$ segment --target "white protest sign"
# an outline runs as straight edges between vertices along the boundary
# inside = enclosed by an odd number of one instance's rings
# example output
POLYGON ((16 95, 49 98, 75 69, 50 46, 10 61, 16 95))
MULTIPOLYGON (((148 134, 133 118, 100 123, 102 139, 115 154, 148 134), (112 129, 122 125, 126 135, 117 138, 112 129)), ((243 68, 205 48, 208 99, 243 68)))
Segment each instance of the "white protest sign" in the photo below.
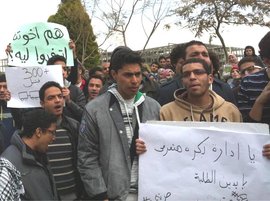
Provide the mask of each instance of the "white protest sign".
POLYGON ((24 25, 18 28, 17 32, 14 35, 11 43, 12 51, 8 55, 8 65, 15 66, 46 66, 48 59, 55 55, 60 55, 65 57, 67 61, 67 66, 74 66, 72 50, 69 47, 69 43, 70 39, 69 34, 65 26, 59 24, 53 23, 38 22, 24 25))
POLYGON ((51 65, 53 66, 33 67, 29 67, 25 68, 23 67, 7 67, 5 71, 6 75, 7 83, 7 87, 11 94, 11 99, 8 103, 7 107, 18 108, 25 108, 40 107, 39 90, 43 84, 49 81, 53 81, 58 82, 63 87, 63 80, 62 69, 61 65, 51 65))
POLYGON ((224 128, 220 129, 193 127, 189 127, 153 124, 140 124, 140 137, 146 142, 147 152, 139 156, 139 200, 146 201, 168 201, 172 200, 177 201, 185 200, 196 201, 209 200, 213 201, 264 200, 268 200, 270 196, 270 177, 269 173, 270 165, 270 161, 262 156, 262 149, 263 145, 270 142, 270 135, 261 134, 237 132, 230 131, 227 125, 223 122, 224 128))

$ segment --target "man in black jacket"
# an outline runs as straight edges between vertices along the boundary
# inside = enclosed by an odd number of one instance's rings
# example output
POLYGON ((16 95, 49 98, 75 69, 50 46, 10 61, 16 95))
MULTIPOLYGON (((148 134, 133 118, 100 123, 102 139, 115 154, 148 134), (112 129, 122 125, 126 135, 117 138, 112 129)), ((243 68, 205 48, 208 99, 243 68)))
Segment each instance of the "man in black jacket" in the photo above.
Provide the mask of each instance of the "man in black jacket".
MULTIPOLYGON (((176 57, 171 59, 173 65, 177 65, 176 69, 179 68, 179 64, 181 67, 181 62, 182 62, 187 59, 192 58, 200 58, 204 60, 210 65, 212 66, 212 73, 215 71, 214 67, 212 62, 205 44, 199 41, 194 41, 194 40, 187 43, 181 48, 177 46, 175 47, 178 48, 178 53, 173 50, 171 56, 172 56, 176 57)), ((183 88, 180 77, 179 73, 173 80, 165 84, 160 87, 158 102, 162 105, 166 104, 174 100, 174 91, 180 88, 183 88)), ((228 84, 223 82, 217 78, 214 78, 213 84, 211 86, 213 91, 215 91, 215 92, 226 100, 236 105, 236 101, 233 92, 228 84)))
POLYGON ((40 88, 39 93, 40 101, 41 105, 45 110, 50 112, 54 114, 57 118, 57 127, 55 136, 55 140, 49 147, 48 152, 49 162, 51 166, 54 178, 56 183, 57 191, 62 201, 63 200, 72 200, 80 198, 82 190, 81 181, 77 169, 77 147, 79 127, 79 122, 67 116, 63 113, 64 99, 63 90, 61 86, 55 82, 51 81, 46 83, 40 88))

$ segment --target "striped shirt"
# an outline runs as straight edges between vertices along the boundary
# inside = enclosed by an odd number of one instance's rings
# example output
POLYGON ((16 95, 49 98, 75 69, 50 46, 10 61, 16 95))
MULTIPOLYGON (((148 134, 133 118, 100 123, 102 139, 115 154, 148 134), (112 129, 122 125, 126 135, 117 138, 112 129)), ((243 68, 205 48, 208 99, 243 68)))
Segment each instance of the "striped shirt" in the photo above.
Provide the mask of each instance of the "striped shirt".
POLYGON ((49 148, 47 153, 51 167, 51 168, 56 185, 57 190, 60 196, 68 194, 75 193, 75 168, 73 164, 73 161, 72 146, 70 137, 69 137, 66 129, 57 129, 56 131, 56 135, 55 140, 53 143, 49 145, 49 148))
MULTIPOLYGON (((239 109, 243 116, 243 119, 246 119, 257 98, 261 93, 267 84, 268 84, 269 80, 266 70, 263 70, 256 73, 250 75, 243 78, 240 85, 240 89, 238 93, 238 105, 239 109)), ((262 121, 262 122, 267 123, 269 123, 270 117, 270 103, 266 105, 265 106, 263 114, 262 121)))

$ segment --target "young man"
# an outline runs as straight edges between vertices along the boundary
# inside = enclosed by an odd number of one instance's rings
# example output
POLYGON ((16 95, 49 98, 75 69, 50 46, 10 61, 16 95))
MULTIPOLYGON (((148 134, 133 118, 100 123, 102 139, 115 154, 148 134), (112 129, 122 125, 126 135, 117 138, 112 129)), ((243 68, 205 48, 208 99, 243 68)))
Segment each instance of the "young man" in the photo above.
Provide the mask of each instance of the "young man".
POLYGON ((160 106, 155 100, 140 93, 139 89, 142 79, 142 75, 141 71, 142 63, 141 57, 137 53, 126 47, 118 47, 113 51, 111 59, 110 73, 116 84, 112 85, 108 91, 88 103, 85 109, 81 124, 78 148, 78 166, 85 189, 90 199, 97 200, 131 200, 137 200, 138 178, 138 159, 136 155, 135 140, 138 136, 138 131, 140 122, 145 122, 148 120, 158 120, 160 106))
POLYGON ((87 96, 88 102, 92 100, 98 96, 100 91, 104 84, 104 80, 101 76, 95 75, 93 75, 93 76, 89 78, 88 88, 88 92, 87 96))
POLYGON ((2 153, 1 157, 5 158, 13 164, 21 174, 23 186, 25 191, 24 195, 21 195, 21 199, 26 200, 58 200, 58 198, 53 178, 49 168, 46 153, 48 149, 48 145, 54 141, 55 137, 56 123, 57 119, 53 114, 49 113, 42 109, 35 109, 25 113, 23 120, 23 128, 22 132, 18 133, 14 133, 11 140, 11 145, 2 153))
POLYGON ((161 120, 168 121, 196 121, 219 122, 242 122, 241 114, 234 104, 227 102, 221 97, 211 90, 209 88, 213 81, 213 76, 211 73, 211 67, 205 62, 207 61, 197 58, 192 58, 185 61, 182 66, 182 82, 185 88, 186 89, 180 89, 175 91, 174 96, 176 100, 165 105, 161 107, 160 116, 161 120))
POLYGON ((161 68, 166 68, 166 60, 165 56, 161 55, 161 57, 160 55, 158 59, 160 67, 161 68))
MULTIPOLYGON (((179 60, 179 64, 181 64, 181 59, 186 60, 190 58, 200 58, 206 61, 211 67, 211 73, 213 74, 214 70, 215 70, 208 51, 204 43, 197 41, 192 40, 184 45, 183 49, 184 49, 183 53, 180 47, 179 51, 180 49, 179 60)), ((163 105, 170 102, 174 100, 174 98, 173 94, 175 90, 183 87, 181 81, 178 76, 174 80, 168 83, 161 86, 159 94, 158 102, 162 105, 163 105)), ((227 101, 231 102, 236 105, 236 101, 233 92, 228 84, 223 82, 217 78, 214 77, 213 80, 211 87, 216 93, 222 97, 227 101)))
MULTIPOLYGON (((208 63, 204 60, 199 58, 192 58, 186 60, 183 64, 181 69, 182 79, 182 83, 186 89, 180 89, 176 90, 174 94, 175 100, 167 104, 162 106, 160 112, 160 119, 164 121, 192 121, 215 122, 241 122, 242 118, 241 114, 235 105, 231 103, 226 101, 220 96, 208 88, 213 83, 213 75, 211 74, 212 70, 208 63)), ((136 154, 143 154, 146 150, 146 146, 143 140, 137 138, 136 143, 136 154)))
MULTIPOLYGON (((62 67, 62 71, 64 82, 65 87, 62 89, 65 102, 64 114, 80 122, 85 104, 86 104, 86 100, 84 95, 82 91, 76 86, 70 82, 68 80, 68 73, 66 63, 66 58, 62 56, 58 55, 55 55, 48 60, 47 65, 61 65, 62 67)), ((75 70, 77 71, 77 67, 71 67, 75 70)), ((77 80, 77 74, 78 72, 76 72, 76 82, 77 80)))
POLYGON ((53 113, 57 118, 57 126, 55 136, 55 140, 49 147, 48 152, 49 162, 52 168, 53 175, 56 183, 57 190, 59 195, 62 200, 70 200, 80 198, 82 192, 82 188, 79 175, 77 169, 77 147, 79 124, 75 119, 70 118, 63 114, 64 99, 63 90, 61 86, 55 82, 51 81, 46 83, 41 87, 39 91, 40 103, 43 108, 47 111, 53 113))
POLYGON ((259 44, 260 52, 262 58, 264 63, 268 67, 260 71, 247 76, 243 78, 240 85, 240 89, 238 93, 238 106, 243 116, 245 122, 255 122, 266 123, 270 125, 270 86, 269 82, 270 78, 270 37, 270 32, 268 32, 261 40, 259 44))
POLYGON ((251 74, 258 72, 264 68, 264 65, 261 60, 260 61, 257 57, 253 57, 249 56, 248 57, 244 57, 239 61, 238 65, 241 77, 242 78, 243 78, 251 74))
POLYGON ((10 93, 7 88, 7 84, 5 74, 0 74, 0 120, 3 124, 3 128, 5 131, 3 134, 4 149, 10 145, 10 141, 11 137, 15 131, 16 129, 14 121, 12 116, 12 112, 10 108, 7 108, 7 101, 11 100, 10 99, 10 93))

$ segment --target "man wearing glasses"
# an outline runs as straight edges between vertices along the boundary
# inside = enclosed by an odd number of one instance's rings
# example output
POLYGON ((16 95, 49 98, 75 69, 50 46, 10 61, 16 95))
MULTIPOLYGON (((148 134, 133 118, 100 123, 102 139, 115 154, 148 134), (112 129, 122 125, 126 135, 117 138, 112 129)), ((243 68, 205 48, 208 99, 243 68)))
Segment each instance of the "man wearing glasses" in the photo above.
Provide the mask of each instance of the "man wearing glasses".
POLYGON ((264 64, 256 57, 248 56, 250 57, 245 57, 240 60, 238 64, 240 72, 241 78, 243 78, 249 75, 254 73, 259 72, 259 71, 264 69, 264 64))
POLYGON ((161 120, 170 121, 196 121, 219 122, 241 122, 242 120, 241 114, 234 104, 226 101, 221 97, 211 90, 209 88, 213 81, 213 76, 211 73, 211 68, 204 59, 196 58, 190 58, 185 61, 182 66, 181 73, 182 74, 181 79, 185 89, 179 89, 174 93, 175 101, 169 103, 163 106, 162 107, 160 113, 161 120))
MULTIPOLYGON (((14 133, 11 139, 11 145, 3 152, 1 156, 11 162, 21 174, 23 188, 19 183, 16 183, 20 189, 12 189, 23 195, 19 196, 23 200, 58 200, 58 196, 56 190, 55 185, 48 163, 46 153, 48 149, 48 145, 52 143, 55 139, 55 136, 57 117, 43 109, 35 109, 25 113, 23 120, 23 128, 21 132, 14 133)), ((6 197, 4 193, 1 198, 6 197)), ((11 179, 16 179, 15 177, 11 177, 11 179)), ((3 181, 1 185, 5 184, 3 181)), ((5 193, 11 193, 10 191, 5 193)))
POLYGON ((267 68, 264 69, 256 73, 249 75, 242 79, 241 86, 240 90, 238 94, 238 103, 240 111, 243 115, 244 121, 250 122, 254 122, 265 123, 270 124, 270 83, 269 85, 270 72, 269 67, 270 69, 270 31, 259 41, 260 54, 267 68))
MULTIPOLYGON (((241 88, 238 94, 238 102, 240 110, 244 117, 244 121, 249 122, 265 123, 270 124, 270 76, 270 32, 268 32, 261 40, 259 43, 260 52, 260 56, 262 57, 264 63, 268 67, 258 72, 245 77, 241 83, 241 88)), ((265 144, 263 151, 263 155, 270 159, 270 144, 265 144)))

